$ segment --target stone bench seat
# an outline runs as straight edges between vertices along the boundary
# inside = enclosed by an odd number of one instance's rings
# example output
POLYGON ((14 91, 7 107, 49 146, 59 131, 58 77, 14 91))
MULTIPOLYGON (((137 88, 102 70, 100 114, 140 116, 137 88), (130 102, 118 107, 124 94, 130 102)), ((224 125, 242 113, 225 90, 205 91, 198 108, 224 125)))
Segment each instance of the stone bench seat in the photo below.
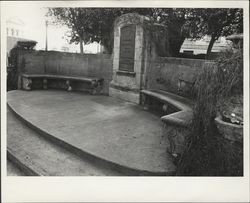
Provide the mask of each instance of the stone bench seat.
POLYGON ((147 105, 153 105, 152 100, 160 101, 156 105, 160 106, 165 115, 160 117, 162 121, 165 125, 165 132, 169 141, 170 145, 166 150, 175 157, 179 156, 183 152, 185 148, 185 139, 189 132, 190 128, 190 124, 193 118, 193 109, 194 103, 188 99, 175 94, 160 90, 142 90, 141 92, 142 100, 142 104, 148 108, 147 105), (164 110, 165 107, 165 112, 164 110))
POLYGON ((169 114, 165 115, 161 117, 161 119, 164 123, 168 123, 176 125, 185 127, 189 124, 192 119, 193 113, 193 102, 190 100, 181 96, 168 92, 161 90, 141 90, 143 101, 142 100, 143 105, 147 105, 147 99, 144 97, 150 97, 157 100, 161 101, 163 104, 171 106, 172 110, 174 111, 169 114))
POLYGON ((141 90, 141 92, 142 94, 150 96, 155 98, 163 102, 163 103, 167 103, 171 105, 175 108, 180 111, 183 110, 192 110, 193 103, 192 101, 188 99, 172 93, 161 90, 141 90))
POLYGON ((92 94, 95 94, 101 90, 103 85, 103 79, 94 77, 74 76, 59 75, 47 74, 23 74, 21 75, 22 81, 22 85, 23 89, 27 90, 31 90, 32 88, 32 80, 37 79, 43 79, 43 89, 47 89, 48 87, 47 82, 48 84, 48 80, 63 80, 65 81, 66 89, 69 91, 73 90, 72 89, 71 85, 71 81, 76 81, 80 82, 89 83, 90 85, 90 90, 92 94))

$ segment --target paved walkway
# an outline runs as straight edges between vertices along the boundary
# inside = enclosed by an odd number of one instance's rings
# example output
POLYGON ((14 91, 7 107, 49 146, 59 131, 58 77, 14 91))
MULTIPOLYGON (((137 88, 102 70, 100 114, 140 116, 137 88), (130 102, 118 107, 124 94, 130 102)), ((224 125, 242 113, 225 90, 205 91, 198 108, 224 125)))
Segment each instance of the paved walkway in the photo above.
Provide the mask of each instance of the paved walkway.
POLYGON ((121 176, 122 174, 108 168, 103 167, 99 167, 99 165, 94 163, 87 159, 83 159, 75 154, 61 147, 56 144, 51 142, 43 137, 38 133, 34 130, 23 124, 23 122, 16 117, 13 112, 7 109, 7 125, 9 126, 7 130, 7 138, 8 152, 9 158, 12 162, 16 163, 21 167, 24 172, 23 174, 17 174, 17 169, 16 171, 13 164, 12 168, 10 163, 6 166, 10 166, 7 170, 8 175, 29 175, 52 176, 121 176), (24 165, 27 168, 23 168, 24 165), (28 167, 29 171, 26 171, 28 167))
POLYGON ((160 118, 144 110, 140 106, 110 97, 106 96, 94 96, 81 93, 60 91, 17 91, 8 91, 8 105, 18 114, 33 125, 45 132, 79 149, 95 156, 111 162, 137 170, 148 171, 155 173, 169 173, 174 171, 174 166, 170 158, 166 152, 166 148, 168 144, 166 137, 163 132, 163 127, 160 118))

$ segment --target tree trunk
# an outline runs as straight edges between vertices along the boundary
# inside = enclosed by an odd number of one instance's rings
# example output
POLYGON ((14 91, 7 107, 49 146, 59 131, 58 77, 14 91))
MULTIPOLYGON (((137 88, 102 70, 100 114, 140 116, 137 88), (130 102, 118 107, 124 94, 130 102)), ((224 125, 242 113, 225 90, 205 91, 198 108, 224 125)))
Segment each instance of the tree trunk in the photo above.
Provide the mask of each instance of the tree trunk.
POLYGON ((113 44, 111 44, 107 41, 105 41, 101 44, 103 47, 103 53, 110 54, 112 53, 113 44))
POLYGON ((183 23, 175 23, 171 22, 169 26, 169 31, 168 35, 169 39, 168 40, 169 46, 166 47, 168 47, 170 56, 177 57, 179 56, 180 50, 182 45, 186 38, 182 32, 182 27, 183 23))
POLYGON ((176 52, 177 57, 180 52, 182 46, 186 38, 185 37, 181 37, 181 39, 179 40, 176 52))
POLYGON ((215 40, 216 42, 216 37, 213 33, 211 36, 211 40, 210 40, 206 55, 207 60, 210 56, 211 54, 211 53, 215 40))
POLYGON ((79 41, 80 47, 80 53, 83 54, 83 42, 80 36, 80 43, 79 41))

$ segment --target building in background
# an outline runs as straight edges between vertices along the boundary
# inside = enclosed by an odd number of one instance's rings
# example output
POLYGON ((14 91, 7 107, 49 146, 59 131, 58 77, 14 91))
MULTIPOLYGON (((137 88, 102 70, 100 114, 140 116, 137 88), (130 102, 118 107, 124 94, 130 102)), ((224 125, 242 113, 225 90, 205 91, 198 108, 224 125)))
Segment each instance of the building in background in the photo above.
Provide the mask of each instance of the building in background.
POLYGON ((25 23, 18 18, 16 17, 11 17, 13 18, 9 18, 6 22, 7 32, 7 36, 16 37, 20 37, 20 38, 24 37, 24 31, 25 23))
POLYGON ((7 42, 7 54, 9 54, 9 51, 16 45, 17 41, 21 40, 25 40, 25 31, 24 33, 25 27, 25 23, 23 21, 16 17, 11 17, 13 18, 9 18, 6 22, 6 26, 7 42))
POLYGON ((231 41, 232 43, 233 48, 238 49, 242 49, 243 47, 243 33, 238 33, 240 34, 234 34, 227 37, 226 39, 231 41))
MULTIPOLYGON (((186 53, 195 55, 200 54, 206 54, 207 50, 211 38, 210 36, 206 36, 201 39, 197 40, 190 39, 186 39, 183 44, 181 48, 180 53, 186 53)), ((224 37, 220 37, 219 39, 215 41, 215 42, 212 49, 212 53, 217 53, 222 51, 226 49, 230 46, 230 42, 224 37)))
MULTIPOLYGON (((29 22, 25 23, 18 17, 10 17, 6 22, 7 46, 7 53, 8 57, 11 49, 16 45, 18 41, 34 40, 38 42, 36 48, 36 49, 41 50, 45 50, 45 38, 46 34, 45 29, 45 23, 40 25, 39 29, 30 23, 29 22), (34 29, 36 29, 34 33, 34 29)), ((79 44, 69 43, 69 38, 65 37, 65 33, 69 30, 65 27, 57 27, 50 24, 49 23, 47 35, 48 39, 48 51, 57 51, 75 53, 80 53, 80 48, 79 44)), ((95 54, 104 52, 104 48, 100 43, 94 42, 95 43, 85 44, 84 47, 84 53, 89 54, 95 54)))

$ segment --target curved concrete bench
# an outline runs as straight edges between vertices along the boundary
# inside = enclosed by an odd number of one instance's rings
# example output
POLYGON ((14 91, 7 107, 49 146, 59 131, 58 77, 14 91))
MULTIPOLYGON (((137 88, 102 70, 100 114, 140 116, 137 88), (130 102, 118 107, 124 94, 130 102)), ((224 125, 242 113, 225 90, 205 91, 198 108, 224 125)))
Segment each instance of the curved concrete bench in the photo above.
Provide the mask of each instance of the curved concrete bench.
POLYGON ((182 110, 188 110, 192 109, 193 103, 191 100, 175 94, 161 90, 155 90, 151 89, 153 90, 141 90, 141 93, 146 95, 154 97, 164 102, 167 102, 171 104, 177 108, 177 109, 182 110))
POLYGON ((164 123, 166 128, 166 133, 170 143, 170 147, 168 150, 170 154, 177 156, 175 155, 180 154, 183 152, 185 144, 185 137, 188 133, 189 129, 189 126, 192 120, 193 116, 193 109, 194 103, 190 100, 186 98, 182 97, 178 95, 160 90, 141 90, 142 98, 142 105, 147 105, 147 101, 146 97, 150 97, 154 99, 158 100, 164 104, 165 105, 170 105, 173 110, 174 108, 174 111, 169 114, 162 116, 161 119, 164 123))
POLYGON ((142 96, 142 104, 146 106, 146 100, 145 95, 156 99, 160 101, 165 104, 169 105, 173 108, 175 112, 171 114, 161 117, 162 121, 169 122, 173 124, 181 125, 182 126, 186 126, 192 118, 192 113, 193 105, 194 105, 192 101, 188 99, 172 93, 167 92, 160 90, 141 90, 142 96))
POLYGON ((26 90, 32 90, 32 84, 34 79, 43 79, 43 89, 48 89, 48 80, 54 80, 52 79, 60 80, 64 80, 65 82, 66 87, 67 91, 71 91, 72 90, 71 81, 77 81, 87 83, 91 84, 90 85, 90 93, 93 94, 100 93, 103 87, 103 79, 93 77, 71 76, 60 75, 44 74, 23 74, 21 75, 22 81, 22 88, 26 90))

